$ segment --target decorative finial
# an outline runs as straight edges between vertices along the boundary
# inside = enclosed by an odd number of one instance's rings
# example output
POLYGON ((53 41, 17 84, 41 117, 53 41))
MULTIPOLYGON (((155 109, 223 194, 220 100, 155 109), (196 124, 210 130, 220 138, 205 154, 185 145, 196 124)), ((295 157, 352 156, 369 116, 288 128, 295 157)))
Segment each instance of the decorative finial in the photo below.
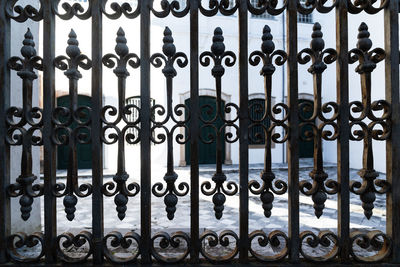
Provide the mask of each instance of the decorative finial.
POLYGON ((275 46, 272 40, 273 40, 273 36, 272 36, 270 27, 267 25, 265 25, 263 30, 262 43, 261 49, 263 53, 267 54, 271 54, 274 51, 275 47, 275 46))
POLYGON ((29 59, 35 56, 36 56, 35 44, 33 40, 33 36, 30 30, 30 28, 28 28, 27 31, 24 36, 25 39, 23 41, 23 46, 21 49, 21 54, 27 59, 29 59))
POLYGON ((364 52, 366 52, 370 50, 372 46, 372 42, 371 39, 369 39, 370 34, 368 30, 368 27, 366 23, 362 22, 358 29, 359 31, 357 38, 358 38, 357 47, 359 49, 363 51, 364 52))
POLYGON ((211 49, 212 53, 216 55, 215 56, 219 57, 223 55, 225 51, 225 45, 223 42, 224 40, 222 28, 218 27, 214 30, 213 43, 211 49))
POLYGON ((117 43, 115 47, 115 52, 116 52, 118 56, 123 57, 129 53, 129 49, 127 45, 127 40, 125 37, 125 33, 121 26, 117 33, 116 43, 117 43))
POLYGON ((174 39, 173 39, 171 30, 167 27, 166 27, 164 31, 164 35, 163 42, 164 44, 162 49, 164 54, 169 58, 176 54, 176 48, 174 44, 174 39))
POLYGON ((325 46, 324 40, 322 39, 323 35, 322 31, 321 30, 321 25, 317 22, 316 22, 313 27, 313 31, 311 36, 312 38, 312 40, 310 44, 310 48, 315 51, 318 52, 322 52, 325 46))
POLYGON ((79 43, 77 39, 77 36, 73 29, 71 29, 71 30, 68 36, 69 36, 69 38, 67 42, 68 44, 66 51, 67 54, 71 59, 76 57, 80 55, 81 53, 79 46, 78 47, 79 43))

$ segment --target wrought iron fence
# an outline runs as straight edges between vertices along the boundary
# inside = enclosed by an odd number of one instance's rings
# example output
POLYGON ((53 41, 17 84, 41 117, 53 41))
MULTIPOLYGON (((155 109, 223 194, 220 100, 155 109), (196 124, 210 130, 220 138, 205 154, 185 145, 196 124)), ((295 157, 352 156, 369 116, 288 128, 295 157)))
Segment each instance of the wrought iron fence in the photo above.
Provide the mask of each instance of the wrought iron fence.
POLYGON ((229 1, 209 1, 187 0, 183 8, 175 1, 161 1, 161 11, 154 9, 152 0, 140 0, 134 9, 129 3, 111 5, 112 13, 105 10, 106 0, 91 0, 86 10, 79 3, 59 5, 57 0, 40 0, 40 9, 27 5, 21 8, 15 0, 0 1, 0 109, 0 262, 84 262, 91 258, 94 263, 149 263, 153 261, 167 263, 208 261, 212 263, 261 261, 310 262, 334 261, 339 262, 400 262, 400 188, 399 179, 400 141, 397 137, 400 133, 398 23, 399 2, 395 0, 371 1, 337 0, 330 4, 322 0, 310 1, 288 0, 278 5, 277 1, 236 0, 232 6, 229 1), (289 234, 277 229, 269 233, 259 230, 249 233, 249 191, 260 197, 265 216, 270 217, 274 202, 274 196, 288 192, 289 234), (226 197, 238 194, 240 198, 239 233, 229 230, 218 233, 208 230, 200 233, 199 194, 212 196, 216 219, 222 218, 226 197), (190 55, 177 52, 170 28, 164 30, 162 53, 150 55, 150 15, 161 18, 190 16, 190 55), (215 29, 210 51, 199 53, 199 15, 214 17, 219 12, 226 17, 238 12, 239 38, 239 55, 225 49, 223 33, 219 27, 215 29), (327 194, 337 194, 338 216, 337 233, 322 231, 317 234, 299 229, 299 193, 312 197, 316 218, 323 214, 327 194), (190 232, 179 231, 172 234, 162 232, 152 235, 151 222, 151 195, 164 199, 168 219, 174 219, 178 198, 190 194, 190 232), (368 232, 350 232, 350 193, 359 195, 366 218, 371 218, 376 194, 387 194, 387 228, 385 233, 376 230, 368 232), (307 16, 313 12, 336 13, 336 49, 325 47, 319 22, 314 24, 310 48, 298 51, 297 42, 298 15, 307 16), (55 17, 65 20, 75 17, 92 22, 92 56, 81 54, 75 32, 70 32, 65 55, 55 56, 55 17), (274 16, 286 13, 286 51, 275 49, 271 29, 266 25, 260 37, 261 51, 248 51, 248 16, 260 16, 267 13, 274 16), (140 20, 140 55, 130 53, 123 29, 118 30, 115 53, 103 55, 102 18, 116 20, 122 17, 140 20), (117 231, 104 233, 103 221, 104 215, 103 199, 114 197, 118 218, 124 220, 128 200, 141 199, 141 233, 132 231, 124 235, 117 231), (56 200, 62 198, 67 220, 73 220, 78 198, 92 198, 92 231, 57 235, 56 200), (366 23, 360 24, 356 48, 348 49, 348 15, 361 12, 372 14, 384 13, 385 49, 373 48, 366 23), (10 199, 18 197, 22 220, 29 221, 33 200, 44 198, 44 233, 10 233, 10 199), (10 33, 11 21, 22 23, 28 20, 43 21, 43 59, 36 55, 33 37, 28 28, 19 57, 10 57, 10 33), (202 107, 199 106, 199 66, 212 66, 211 74, 215 80, 216 100, 215 117, 209 120, 200 117, 202 107), (248 84, 248 65, 260 66, 260 73, 265 79, 265 102, 258 120, 249 116, 248 84), (264 134, 252 136, 265 146, 265 165, 261 174, 262 184, 248 179, 249 130, 253 127, 263 128, 264 134), (310 125, 306 138, 314 140, 314 167, 310 175, 312 183, 299 180, 299 128, 310 125), (239 183, 228 181, 222 166, 222 141, 240 143, 239 183), (198 147, 204 143, 216 141, 216 170, 211 181, 199 182, 198 147), (165 143, 168 147, 166 183, 151 184, 151 143, 165 143), (221 108, 222 77, 226 68, 234 66, 237 59, 239 67, 239 104, 227 103, 221 108), (179 181, 173 165, 173 145, 187 143, 191 146, 190 184, 179 181), (271 142, 288 144, 288 183, 275 178, 271 165, 271 142), (81 184, 78 180, 76 147, 77 143, 90 143, 92 150, 92 184, 81 184), (179 68, 190 68, 190 106, 172 104, 173 82, 179 68), (298 64, 310 64, 309 70, 314 79, 314 105, 310 107, 306 101, 298 107, 298 64), (124 163, 126 143, 140 144, 141 183, 127 184, 128 176, 124 163), (167 106, 152 105, 150 95, 150 65, 163 70, 167 93, 167 106), (104 106, 102 100, 102 67, 112 68, 118 79, 118 106, 104 106), (272 77, 276 67, 287 65, 288 103, 271 104, 272 77), (364 142, 363 167, 359 174, 363 182, 349 182, 349 140, 364 142), (337 102, 321 103, 322 74, 329 63, 337 66, 337 102), (337 140, 338 176, 337 181, 329 180, 323 165, 322 140, 337 140), (112 182, 103 183, 103 145, 118 144, 118 169, 112 182), (62 70, 69 81, 70 107, 55 107, 55 68, 62 70), (385 99, 371 102, 371 74, 380 60, 385 63, 385 99), (92 107, 77 105, 78 80, 83 77, 79 69, 92 70, 92 107), (372 140, 386 140, 386 180, 379 180, 373 165, 372 140), (129 74, 128 68, 140 68, 140 107, 126 102, 126 81, 129 74), (69 161, 66 183, 56 182, 56 148, 61 145, 68 145, 69 161), (349 67, 350 63, 358 63, 356 70, 361 79, 362 101, 349 102, 349 67), (44 146, 44 183, 33 183, 37 178, 32 173, 32 146, 44 146), (16 71, 22 82, 22 108, 10 106, 10 71, 16 71), (14 183, 10 183, 10 146, 22 146, 21 173, 14 183), (35 71, 43 72, 43 108, 32 106, 32 83, 38 78, 35 71), (136 243, 138 248, 125 257, 116 256, 109 246, 127 248, 136 243), (216 135, 207 141, 200 137, 200 121, 207 127, 214 129, 216 135), (76 257, 65 253, 65 248, 78 247, 89 245, 89 251, 76 257), (233 248, 225 255, 215 255, 206 249, 218 246, 230 246, 233 238, 233 248), (41 252, 33 257, 20 254, 19 248, 32 248, 38 246, 41 252), (261 247, 271 246, 275 253, 263 254, 251 247, 255 239, 261 247), (304 246, 329 248, 321 255, 308 254, 304 246), (299 109, 312 109, 311 118, 301 118, 299 109), (160 254, 155 245, 158 239, 161 249, 170 249, 171 254, 160 254), (178 128, 184 128, 189 135, 173 135, 178 128), (285 129, 283 136, 273 131, 277 126, 285 129), (369 250, 368 256, 355 251, 356 245, 359 250, 369 250), (221 128, 214 126, 217 119, 224 121, 221 128), (153 135, 156 129, 165 130, 163 135, 153 135), (187 245, 177 253, 173 251, 183 243, 187 245), (157 120, 156 113, 166 115, 162 121, 157 120), (228 119, 224 116, 225 112, 238 115, 228 119), (191 114, 184 119, 179 119, 185 111, 191 114), (105 134, 111 129, 115 134, 105 134), (111 121, 106 114, 115 117, 111 121))

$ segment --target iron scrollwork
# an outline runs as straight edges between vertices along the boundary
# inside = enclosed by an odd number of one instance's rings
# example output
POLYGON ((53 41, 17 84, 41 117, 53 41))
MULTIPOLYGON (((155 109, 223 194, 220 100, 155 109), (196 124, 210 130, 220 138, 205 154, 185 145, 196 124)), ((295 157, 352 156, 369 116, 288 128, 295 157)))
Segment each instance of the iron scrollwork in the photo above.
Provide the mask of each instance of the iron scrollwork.
POLYGON ((44 4, 45 6, 44 0, 40 0, 38 1, 40 4, 40 8, 38 9, 29 4, 24 7, 20 6, 22 5, 17 5, 18 1, 19 0, 5 0, 6 2, 6 15, 10 18, 20 23, 24 22, 30 19, 34 21, 39 21, 43 19, 43 10, 44 4))
MULTIPOLYGON (((259 74, 264 76, 265 104, 265 112, 262 106, 256 107, 258 112, 263 112, 262 118, 258 120, 250 117, 252 123, 249 128, 257 126, 262 127, 265 136, 264 140, 255 140, 254 144, 258 141, 264 141, 265 145, 264 168, 260 175, 263 182, 261 186, 257 180, 249 181, 249 190, 254 194, 260 196, 265 217, 270 218, 274 197, 273 193, 280 195, 284 194, 287 190, 287 184, 281 180, 275 180, 275 175, 272 170, 272 166, 271 145, 272 141, 279 143, 285 142, 288 138, 287 134, 282 139, 280 133, 272 133, 276 127, 280 127, 284 129, 286 133, 288 132, 287 126, 284 122, 288 120, 289 109, 286 104, 280 103, 272 107, 271 99, 272 97, 272 76, 275 72, 274 59, 277 66, 281 66, 286 62, 287 56, 285 52, 281 50, 275 50, 275 45, 272 40, 273 38, 270 27, 265 25, 263 32, 261 50, 252 52, 249 59, 250 65, 257 66, 263 60, 263 66, 259 74), (272 123, 269 128, 263 123, 267 117, 272 123), (278 119, 274 116, 283 113, 283 119, 278 119)), ((261 139, 262 136, 256 136, 257 139, 261 139)))
MULTIPOLYGON (((238 115, 232 119, 225 119, 225 113, 230 113, 233 107, 238 112, 239 109, 237 105, 233 103, 227 103, 223 109, 221 96, 222 90, 222 83, 221 79, 225 72, 225 68, 222 64, 223 60, 227 67, 231 67, 235 64, 236 58, 235 54, 231 51, 225 51, 225 47, 223 33, 221 28, 217 27, 214 32, 213 43, 210 51, 203 52, 200 56, 200 64, 205 67, 209 66, 213 59, 214 65, 211 72, 216 82, 216 109, 214 118, 210 120, 204 120, 204 118, 200 117, 204 124, 201 128, 209 127, 213 128, 215 132, 215 137, 210 136, 210 140, 200 140, 204 143, 210 143, 216 140, 216 171, 212 178, 215 184, 214 189, 209 181, 203 182, 201 186, 201 190, 204 195, 209 196, 213 195, 213 199, 215 215, 216 219, 221 219, 223 212, 226 199, 225 195, 232 196, 238 192, 238 186, 235 182, 229 181, 224 187, 224 184, 227 178, 222 169, 222 142, 225 141, 233 143, 238 140, 238 127, 235 123, 238 119, 238 115), (236 131, 236 137, 230 132, 225 133, 222 140, 221 135, 227 127, 233 127, 236 131), (219 117, 224 123, 219 129, 214 125, 219 117)), ((207 108, 209 114, 213 111, 211 106, 207 105, 200 108, 207 108)))
POLYGON ((276 0, 258 0, 256 5, 255 7, 251 1, 252 0, 247 0, 247 4, 249 12, 252 14, 257 15, 261 15, 267 12, 267 13, 275 16, 281 14, 286 10, 288 1, 284 0, 282 5, 281 7, 277 7, 278 5, 278 1, 276 0))
POLYGON ((327 231, 322 231, 317 235, 311 231, 305 231, 300 234, 300 252, 303 257, 308 260, 314 262, 323 262, 330 261, 337 257, 339 251, 338 238, 333 232, 326 230, 327 231), (320 246, 327 248, 328 250, 325 254, 321 255, 309 255, 305 249, 305 244, 312 248, 316 248, 320 246))
POLYGON ((200 252, 209 262, 214 263, 224 263, 228 262, 234 258, 238 253, 238 246, 239 238, 236 233, 230 230, 224 230, 218 235, 215 231, 207 230, 201 234, 200 238, 200 242, 205 244, 201 246, 200 252), (222 246, 226 250, 230 250, 227 254, 221 255, 220 249, 217 248, 218 245, 222 246), (233 248, 230 247, 231 241, 235 244, 233 248))
POLYGON ((71 5, 70 3, 66 2, 62 2, 61 6, 64 11, 66 12, 62 13, 61 14, 58 10, 60 1, 66 1, 64 0, 55 0, 51 2, 52 6, 52 10, 60 19, 67 20, 71 19, 75 16, 79 19, 85 20, 90 18, 92 13, 92 2, 94 1, 88 1, 88 6, 86 10, 85 9, 80 3, 75 3, 71 5))
POLYGON ((76 205, 78 200, 76 196, 82 197, 86 197, 90 195, 92 191, 92 185, 88 184, 83 184, 79 185, 78 180, 77 150, 76 147, 78 143, 83 144, 90 143, 90 131, 91 115, 90 117, 91 109, 86 106, 78 107, 78 82, 82 75, 78 69, 79 67, 87 70, 91 68, 91 60, 85 55, 81 54, 79 47, 79 43, 75 32, 71 30, 68 41, 68 45, 66 51, 68 57, 64 56, 60 56, 56 57, 54 62, 57 69, 63 70, 69 81, 69 92, 70 108, 58 107, 54 110, 53 117, 53 121, 55 128, 51 138, 56 145, 67 145, 69 162, 67 172, 67 180, 66 185, 62 183, 56 183, 54 190, 54 194, 58 197, 64 197, 63 203, 65 207, 66 216, 68 220, 72 221, 75 217, 76 205), (74 130, 72 126, 74 122, 78 125, 74 130))
POLYGON ((69 232, 65 232, 57 237, 57 252, 58 256, 63 262, 68 263, 78 263, 85 262, 92 253, 93 245, 93 238, 92 233, 86 231, 82 231, 75 235, 69 232), (73 252, 80 247, 81 249, 80 253, 73 252))
POLYGON ((8 194, 12 197, 16 197, 21 196, 19 201, 20 205, 21 217, 25 222, 29 219, 32 208, 33 199, 43 195, 43 184, 33 184, 37 177, 33 174, 32 165, 32 146, 42 146, 42 110, 36 107, 32 107, 32 99, 33 81, 38 78, 34 70, 43 70, 42 59, 36 55, 35 44, 33 40, 33 36, 29 28, 24 36, 23 45, 21 49, 21 54, 24 58, 16 57, 11 57, 8 62, 8 67, 13 70, 17 71, 17 75, 22 79, 22 108, 16 107, 10 107, 6 112, 6 120, 8 127, 6 141, 9 145, 16 146, 22 146, 21 163, 21 172, 15 183, 10 185, 7 190, 8 194))
POLYGON ((284 259, 287 255, 289 251, 289 239, 285 233, 276 229, 267 235, 263 230, 257 230, 252 232, 249 236, 249 251, 258 261, 265 262, 273 262, 278 261, 284 259), (268 245, 272 248, 274 252, 278 251, 272 255, 268 255, 259 253, 253 246, 253 242, 257 237, 257 242, 260 247, 267 247, 268 245), (282 241, 285 243, 282 245, 282 241))
POLYGON ((230 16, 234 14, 237 10, 239 6, 239 0, 234 0, 234 6, 230 6, 230 0, 209 0, 208 3, 208 8, 204 8, 202 5, 202 1, 200 1, 199 5, 199 9, 201 13, 205 16, 209 17, 214 16, 219 12, 223 15, 226 16, 230 16))
POLYGON ((106 235, 103 239, 103 251, 104 255, 110 262, 120 264, 126 264, 135 262, 140 254, 140 247, 139 249, 140 241, 140 236, 136 232, 132 231, 128 232, 124 235, 117 231, 112 231, 106 235), (116 253, 109 248, 109 239, 111 247, 116 248, 116 249, 121 248, 129 253, 130 257, 123 257, 116 255, 116 253), (127 250, 132 247, 134 247, 128 252, 127 250))
POLYGON ((189 235, 182 231, 178 231, 170 235, 165 232, 160 232, 156 234, 152 237, 152 241, 151 252, 153 256, 158 262, 165 263, 175 263, 182 262, 188 255, 190 251, 190 239, 189 235), (166 255, 162 255, 159 250, 163 249, 167 249, 170 247, 176 249, 181 246, 183 240, 187 245, 183 248, 183 252, 176 256, 172 257, 166 255), (159 240, 159 248, 156 248, 155 245, 157 240, 159 240))
MULTIPOLYGON (((338 111, 339 109, 338 104, 334 102, 329 102, 322 105, 322 75, 328 64, 333 63, 337 58, 337 54, 335 50, 330 48, 325 49, 325 44, 322 38, 321 26, 318 22, 314 24, 312 35, 312 40, 310 44, 310 48, 303 49, 298 55, 298 63, 305 64, 312 60, 312 64, 307 71, 313 75, 314 81, 314 103, 313 107, 313 112, 310 118, 303 118, 300 112, 301 119, 305 122, 300 124, 300 128, 310 126, 313 130, 305 133, 307 139, 313 139, 314 145, 314 168, 309 174, 313 181, 312 184, 305 180, 300 182, 300 189, 302 193, 308 196, 312 196, 314 204, 315 215, 319 218, 323 214, 324 204, 327 199, 327 194, 337 194, 339 186, 337 182, 333 180, 327 180, 328 175, 324 170, 323 163, 322 144, 322 140, 333 140, 337 139, 338 133, 338 127, 336 120, 339 115, 338 111), (333 111, 333 115, 328 119, 325 114, 333 111), (334 132, 325 129, 327 126, 331 126, 334 132), (316 125, 316 118, 321 121, 320 125, 316 125)), ((299 109, 306 109, 308 102, 301 103, 299 109)))
POLYGON ((118 2, 113 2, 110 4, 110 8, 115 12, 113 13, 108 13, 106 10, 107 1, 108 2, 111 0, 103 0, 101 8, 102 8, 102 13, 108 18, 114 20, 119 19, 123 14, 126 18, 133 19, 139 16, 141 8, 141 5, 142 1, 137 1, 137 5, 135 9, 133 9, 131 4, 126 2, 122 4, 116 3, 118 2))
POLYGON ((109 196, 115 196, 114 200, 119 219, 123 221, 127 209, 128 197, 132 197, 138 194, 140 190, 140 186, 134 182, 127 185, 129 175, 126 171, 125 166, 125 141, 131 144, 135 144, 140 141, 139 136, 135 136, 133 132, 128 132, 129 129, 134 129, 139 132, 138 124, 140 119, 140 115, 136 121, 131 121, 126 117, 136 111, 140 114, 138 106, 132 105, 126 105, 126 79, 130 74, 127 69, 127 63, 133 68, 139 68, 140 61, 137 55, 133 53, 129 53, 129 50, 123 29, 121 28, 117 31, 116 45, 115 49, 116 55, 108 54, 103 57, 103 64, 109 68, 114 68, 114 72, 118 79, 118 110, 112 106, 103 106, 101 119, 104 124, 101 137, 103 142, 107 144, 112 144, 118 142, 118 148, 117 171, 113 178, 114 182, 108 182, 104 184, 102 190, 104 195, 109 196), (117 116, 115 120, 111 121, 106 118, 107 112, 108 115, 117 116), (116 132, 108 134, 110 141, 106 138, 107 132, 110 128, 116 132), (121 130, 116 126, 123 121, 125 125, 121 130))
POLYGON ((360 196, 365 215, 369 220, 373 214, 374 202, 376 198, 376 193, 384 194, 390 190, 390 185, 386 180, 376 179, 380 174, 374 170, 374 162, 373 155, 372 140, 385 140, 389 138, 391 130, 390 126, 391 108, 389 103, 384 100, 371 101, 371 73, 376 68, 376 64, 385 58, 385 51, 380 48, 376 48, 370 51, 372 46, 372 42, 369 38, 368 26, 363 22, 359 28, 357 47, 349 52, 349 63, 360 62, 355 71, 361 76, 362 102, 358 101, 354 101, 350 103, 351 111, 356 114, 361 114, 357 117, 350 113, 350 126, 352 130, 350 136, 350 140, 359 141, 363 140, 363 168, 358 172, 363 182, 355 181, 350 181, 350 191, 360 196), (373 112, 382 112, 381 116, 376 116, 373 112), (364 122, 365 119, 370 119, 369 123, 364 122), (382 188, 377 190, 376 186, 382 188), (353 129, 357 127, 362 129, 353 129))
POLYGON ((159 68, 164 64, 162 71, 166 79, 167 95, 167 111, 160 105, 153 105, 152 110, 153 115, 156 111, 158 115, 166 115, 162 121, 158 121, 154 118, 151 119, 153 124, 152 130, 153 132, 158 128, 165 130, 166 138, 164 134, 158 134, 158 141, 152 137, 152 141, 155 143, 161 143, 167 138, 167 172, 164 176, 164 181, 168 184, 163 192, 164 187, 162 183, 157 183, 153 185, 152 190, 153 194, 158 197, 164 197, 164 201, 166 208, 167 216, 169 220, 173 220, 179 195, 179 197, 185 196, 189 191, 189 185, 184 182, 180 183, 177 188, 175 184, 178 176, 174 170, 173 161, 173 138, 175 130, 182 127, 186 129, 189 134, 186 138, 181 134, 176 135, 176 142, 180 144, 184 144, 190 139, 190 134, 188 126, 186 124, 190 119, 190 115, 184 120, 178 120, 175 116, 183 116, 183 110, 189 111, 188 107, 182 103, 173 108, 173 102, 172 98, 173 94, 173 79, 177 74, 173 64, 176 62, 178 66, 182 68, 186 66, 188 62, 187 57, 183 52, 176 52, 176 48, 174 44, 171 30, 167 26, 164 31, 163 46, 163 54, 157 53, 151 56, 150 61, 155 67, 159 68), (176 124, 169 130, 165 125, 170 119, 176 124))
POLYGON ((366 233, 359 231, 355 231, 351 232, 350 237, 350 254, 356 261, 366 263, 374 263, 379 262, 387 258, 391 254, 392 250, 392 240, 387 235, 382 232, 378 230, 374 230, 366 233), (366 256, 364 250, 373 251, 377 253, 372 256, 369 252, 366 256), (361 253, 354 248, 355 245, 363 249, 363 252, 361 253))
POLYGON ((158 11, 153 8, 154 2, 155 1, 151 1, 151 10, 155 16, 159 18, 163 18, 167 17, 171 12, 173 14, 172 15, 176 17, 181 18, 185 16, 189 13, 190 7, 190 0, 186 0, 185 2, 186 2, 184 7, 181 11, 181 4, 179 1, 175 0, 171 1, 165 0, 161 0, 160 4, 162 9, 162 11, 158 11))
POLYGON ((10 235, 7 239, 7 252, 10 258, 14 261, 20 263, 31 263, 38 262, 44 255, 44 234, 40 232, 36 232, 30 235, 20 232, 10 235), (31 255, 25 255, 20 251, 24 246, 32 250, 37 247, 40 246, 40 248, 36 249, 37 253, 28 253, 31 255))

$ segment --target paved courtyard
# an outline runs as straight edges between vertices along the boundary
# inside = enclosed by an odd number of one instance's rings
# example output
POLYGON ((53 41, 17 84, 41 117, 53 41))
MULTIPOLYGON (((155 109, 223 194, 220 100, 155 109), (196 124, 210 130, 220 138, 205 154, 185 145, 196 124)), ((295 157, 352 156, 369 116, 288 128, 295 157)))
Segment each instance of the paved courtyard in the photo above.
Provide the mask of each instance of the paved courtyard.
MULTIPOLYGON (((287 193, 283 195, 275 195, 271 218, 265 218, 259 197, 250 193, 249 204, 249 231, 263 229, 269 231, 277 229, 287 232, 288 226, 288 216, 287 193)), ((200 194, 199 212, 200 216, 200 227, 204 229, 219 230, 227 229, 238 231, 239 225, 239 196, 227 196, 222 219, 217 220, 214 215, 212 198, 200 194)), ((300 193, 300 230, 332 229, 336 233, 337 221, 337 195, 328 196, 323 214, 320 219, 315 218, 312 199, 300 193)), ((190 195, 186 196, 179 198, 175 218, 171 221, 167 219, 163 198, 152 197, 152 230, 156 232, 166 228, 170 231, 177 230, 190 230, 190 195)), ((140 227, 140 194, 129 199, 125 220, 121 221, 118 219, 113 197, 104 197, 104 226, 107 231, 117 229, 138 231, 140 227)), ((351 229, 372 228, 385 231, 385 196, 378 195, 375 204, 374 214, 370 220, 365 218, 359 197, 351 193, 351 229)), ((91 229, 92 205, 91 197, 78 199, 74 221, 70 222, 66 219, 62 199, 57 200, 58 233, 68 230, 75 232, 84 228, 91 229)), ((215 166, 200 166, 200 184, 205 181, 211 181, 215 166)), ((307 159, 300 162, 300 180, 309 179, 308 174, 312 168, 312 161, 307 159)), ((238 166, 231 165, 224 168, 228 181, 238 182, 239 178, 238 171, 238 166)), ((277 179, 287 181, 287 167, 283 164, 274 164, 273 168, 277 179)), ((179 176, 177 182, 185 181, 190 184, 190 167, 179 167, 176 171, 179 176)), ((262 165, 250 165, 249 180, 255 179, 261 181, 259 177, 262 165)), ((165 169, 157 168, 152 171, 152 183, 162 181, 165 169)), ((337 170, 336 165, 327 163, 325 170, 328 174, 330 179, 336 179, 337 170)), ((350 180, 360 180, 357 174, 357 170, 351 170, 350 180)), ((83 174, 80 183, 91 182, 91 178, 83 174)), ((139 173, 131 174, 130 181, 139 181, 139 173)), ((104 182, 112 181, 111 177, 106 175, 104 182)), ((380 179, 385 179, 384 174, 380 174, 380 179)), ((65 178, 59 178, 60 182, 65 182, 65 178)))

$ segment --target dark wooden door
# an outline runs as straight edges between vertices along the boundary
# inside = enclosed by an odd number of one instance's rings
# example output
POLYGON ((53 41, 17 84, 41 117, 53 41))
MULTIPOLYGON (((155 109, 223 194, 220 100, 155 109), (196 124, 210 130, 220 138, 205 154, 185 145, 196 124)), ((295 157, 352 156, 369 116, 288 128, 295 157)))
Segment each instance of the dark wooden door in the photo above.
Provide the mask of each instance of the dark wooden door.
MULTIPOLYGON (((77 144, 77 149, 78 169, 92 169, 92 163, 91 144, 77 144)), ((62 145, 57 147, 57 169, 67 169, 69 164, 68 153, 68 146, 62 145)), ((78 106, 86 106, 91 107, 91 98, 88 96, 78 95, 78 106)), ((64 96, 57 98, 57 106, 69 108, 70 103, 69 96, 64 96)), ((75 122, 71 126, 72 130, 77 126, 75 122)), ((81 133, 85 132, 82 129, 81 133)))
MULTIPOLYGON (((299 158, 311 158, 313 157, 314 141, 312 140, 304 140, 300 137, 299 144, 299 158)), ((313 102, 309 100, 299 99, 299 106, 301 107, 301 103, 307 102, 307 105, 304 105, 304 108, 300 108, 299 112, 301 115, 299 119, 299 123, 303 123, 303 118, 307 119, 312 117, 313 111, 313 102)), ((300 136, 305 137, 305 133, 313 130, 311 126, 310 125, 306 125, 300 128, 300 136)))
MULTIPOLYGON (((199 164, 216 164, 216 143, 215 139, 211 144, 206 144, 199 140, 199 164)), ((213 112, 206 112, 209 110, 206 108, 201 108, 201 117, 205 120, 210 120, 215 117, 216 111, 216 98, 209 96, 200 96, 199 100, 200 108, 203 106, 208 105, 212 107, 213 112)), ((200 133, 203 140, 209 140, 209 135, 215 136, 215 131, 210 127, 204 127, 200 133)), ((190 166, 190 142, 187 142, 185 146, 185 156, 186 164, 190 166)), ((223 163, 225 160, 225 146, 224 135, 225 131, 223 131, 220 138, 222 145, 223 152, 222 159, 223 163)), ((219 118, 215 121, 215 125, 218 129, 225 123, 219 118)), ((190 108, 190 100, 188 99, 184 103, 190 108)), ((199 119, 199 126, 200 128, 205 124, 199 119)), ((224 102, 221 102, 221 110, 223 110, 224 102)), ((186 111, 186 119, 188 115, 186 111)), ((190 121, 189 126, 190 128, 190 121)))

